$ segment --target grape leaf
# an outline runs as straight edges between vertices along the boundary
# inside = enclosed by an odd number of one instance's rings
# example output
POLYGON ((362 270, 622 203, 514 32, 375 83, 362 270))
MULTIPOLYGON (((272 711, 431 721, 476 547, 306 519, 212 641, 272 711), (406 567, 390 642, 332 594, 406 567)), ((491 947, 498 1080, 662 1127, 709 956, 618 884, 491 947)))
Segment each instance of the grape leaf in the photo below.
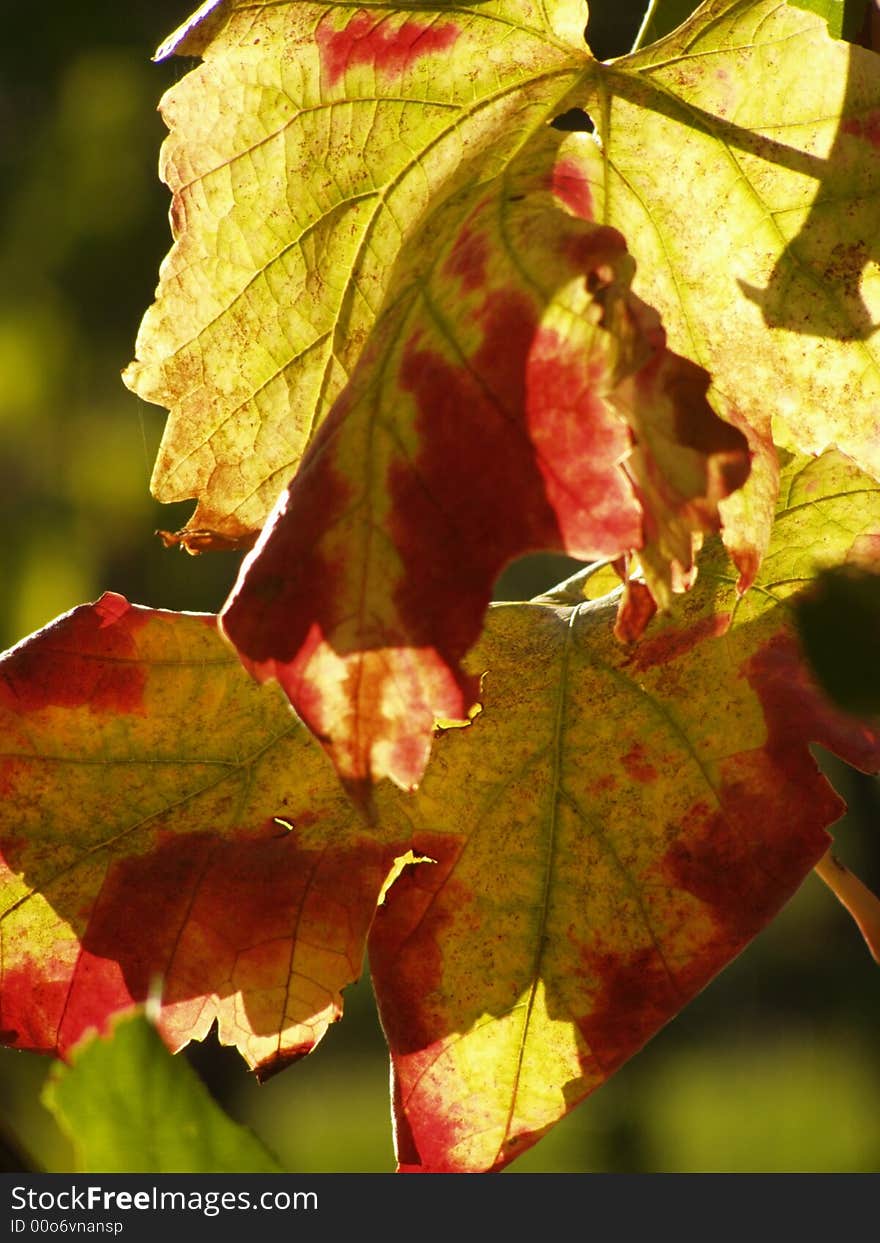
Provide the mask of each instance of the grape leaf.
POLYGON ((251 1132, 232 1121, 214 1101, 196 1074, 182 1058, 173 1058, 150 1023, 142 1014, 119 1016, 107 1037, 86 1039, 73 1048, 70 1065, 55 1065, 43 1093, 43 1100, 75 1146, 78 1170, 95 1172, 224 1173, 277 1173, 282 1168, 251 1132))
POLYGON ((409 246, 367 350, 250 558, 223 616, 223 627, 254 674, 279 680, 303 719, 325 743, 342 777, 354 784, 389 775, 404 788, 421 779, 436 719, 464 719, 478 698, 478 679, 463 675, 459 662, 478 637, 494 581, 506 562, 532 549, 558 547, 586 561, 639 549, 649 589, 663 605, 691 577, 693 535, 718 528, 717 503, 747 477, 747 455, 741 434, 715 416, 705 399, 708 377, 691 363, 668 352, 657 316, 628 290, 633 267, 619 234, 568 215, 560 206, 573 197, 585 213, 585 185, 553 160, 560 136, 549 129, 493 183, 469 189, 427 222, 421 249, 409 246))
POLYGON ((827 847, 826 828, 843 810, 806 748, 816 740, 868 771, 880 767, 877 730, 832 708, 815 690, 800 659, 788 607, 822 570, 853 557, 877 568, 880 489, 841 455, 788 462, 776 532, 757 585, 742 598, 718 543, 706 548, 695 589, 630 648, 609 634, 617 599, 495 607, 469 668, 484 675, 483 710, 468 728, 442 730, 424 781, 414 797, 383 783, 375 794, 375 824, 365 824, 343 797, 332 768, 276 690, 256 687, 224 647, 210 619, 140 610, 113 596, 75 611, 8 654, 2 663, 0 856, 0 1021, 7 1044, 66 1051, 84 1030, 146 996, 155 974, 165 979, 160 1030, 172 1048, 205 1034, 216 1015, 221 1035, 265 1075, 310 1049, 340 1009, 339 992, 357 973, 369 927, 371 964, 393 1060, 397 1142, 401 1169, 474 1170, 502 1167, 598 1085, 686 1003, 775 913, 827 847))
POLYGON ((290 479, 313 433, 344 386, 382 305, 390 270, 426 208, 501 169, 529 132, 545 125, 589 59, 582 36, 587 14, 583 0, 481 0, 471 4, 403 4, 221 0, 203 7, 158 53, 203 56, 204 62, 165 95, 161 108, 171 131, 162 152, 162 175, 174 194, 171 213, 175 243, 162 269, 156 302, 144 319, 127 382, 141 396, 171 409, 151 487, 164 502, 198 497, 197 509, 181 538, 191 548, 247 541, 261 528, 281 488, 290 479))
POLYGON ((715 407, 748 428, 756 456, 748 485, 722 505, 727 540, 747 584, 755 573, 772 522, 777 470, 773 443, 811 454, 836 445, 875 477, 880 475, 880 359, 876 329, 880 316, 880 272, 876 240, 880 235, 880 63, 871 51, 832 40, 821 17, 773 0, 709 0, 679 29, 651 47, 601 67, 580 102, 596 122, 601 145, 572 134, 559 157, 579 166, 592 187, 593 217, 621 229, 638 264, 633 289, 660 312, 672 348, 710 370, 715 407))
MULTIPOLYGON (((205 62, 169 95, 165 173, 175 193, 176 238, 129 382, 172 410, 156 476, 159 496, 200 500, 184 540, 191 548, 252 538, 277 487, 304 462, 224 615, 224 626, 254 673, 277 677, 353 787, 387 774, 406 787, 421 778, 432 720, 466 716, 476 692, 459 667, 502 562, 534 546, 561 547, 582 557, 639 551, 650 595, 666 606, 671 589, 690 585, 690 536, 717 526, 719 507, 743 587, 752 580, 768 540, 779 476, 774 441, 810 453, 835 445, 877 474, 878 371, 874 354, 878 164, 874 135, 880 87, 874 55, 831 39, 821 18, 768 0, 713 0, 654 47, 600 66, 583 43, 580 3, 439 5, 242 4, 207 4, 164 49, 201 55, 205 62), (747 485, 732 442, 704 412, 696 418, 697 372, 673 374, 651 306, 669 319, 670 348, 710 371, 715 411, 748 434, 754 465, 747 485), (590 108, 600 136, 548 134, 545 122, 572 105, 590 108), (605 334, 601 418, 583 365, 584 339, 605 334), (641 266, 636 273, 611 263, 597 225, 619 228, 641 266), (593 225, 594 254, 570 251, 562 272, 556 233, 575 239, 574 215, 593 225), (601 486, 610 512, 602 530, 578 520, 601 486), (642 514, 621 501, 622 474, 628 475, 642 514), (662 394, 645 382, 651 341, 662 394), (626 462, 608 459, 628 436, 635 444, 626 462), (494 228, 466 229, 481 211, 494 228), (627 314, 608 316, 607 296, 627 314), (708 460, 694 473, 694 448, 708 460)), ((617 633, 634 639, 655 607, 646 590, 629 589, 617 633)))
POLYGON ((393 1061, 398 1156, 405 1170, 500 1169, 632 1055, 771 919, 828 847, 827 828, 844 810, 807 749, 815 740, 868 772, 880 768, 880 732, 832 708, 811 683, 800 660, 787 602, 822 568, 839 560, 880 523, 880 489, 837 454, 816 461, 792 460, 772 544, 754 590, 740 598, 721 548, 708 551, 696 587, 632 649, 622 648, 610 634, 614 600, 572 606, 496 605, 475 658, 487 671, 483 711, 469 730, 451 732, 439 742, 414 806, 414 848, 438 861, 407 870, 370 933, 370 961, 393 1061))
POLYGON ((220 1042, 234 1044, 264 1078, 311 1049, 341 1012, 340 990, 359 975, 364 938, 393 855, 379 833, 358 821, 320 750, 274 690, 260 694, 217 635, 214 618, 153 612, 107 593, 97 604, 78 607, 9 653, 0 664, 0 789, 3 795, 0 817, 0 1030, 5 1044, 65 1053, 89 1027, 103 1028, 107 1015, 147 997, 154 976, 162 979, 161 1033, 173 1049, 205 1036, 216 1019, 220 1042))

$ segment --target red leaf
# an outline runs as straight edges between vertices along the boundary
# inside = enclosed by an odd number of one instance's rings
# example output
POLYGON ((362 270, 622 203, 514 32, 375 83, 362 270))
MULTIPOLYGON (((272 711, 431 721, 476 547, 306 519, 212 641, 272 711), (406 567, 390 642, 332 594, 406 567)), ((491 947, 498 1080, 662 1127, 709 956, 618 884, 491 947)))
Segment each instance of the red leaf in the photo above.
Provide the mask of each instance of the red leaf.
POLYGON ((64 1054, 91 1027, 103 1029, 111 1015, 147 997, 155 979, 163 991, 160 1030, 173 1049, 205 1036, 216 1019, 221 1042, 235 1045, 263 1078, 310 1050, 341 1012, 340 990, 359 975, 366 933, 395 852, 379 833, 359 823, 326 761, 279 695, 254 688, 216 634, 214 619, 165 614, 128 605, 120 596, 105 596, 97 604, 78 608, 9 653, 0 663, 0 730, 6 743, 0 765, 4 801, 0 818, 0 1023, 6 1044, 64 1054))
MULTIPOLYGON (((494 580, 508 561, 535 548, 559 548, 588 561, 640 548, 649 587, 663 602, 691 577, 693 533, 718 528, 717 502, 744 479, 749 465, 742 436, 716 417, 705 400, 708 379, 700 369, 668 352, 657 316, 629 292, 633 267, 620 234, 563 213, 550 187, 569 192, 565 172, 554 181, 552 157, 558 137, 549 136, 490 190, 469 191, 445 212, 453 220, 448 247, 424 252, 421 271, 400 271, 401 286, 374 339, 255 548, 223 613, 223 628, 258 678, 278 678, 300 715, 329 750, 342 777, 355 785, 388 775, 405 788, 418 783, 426 763, 435 719, 465 719, 478 696, 478 678, 462 672, 461 661, 478 637, 494 580)), ((632 637, 651 615, 641 607, 632 637)))

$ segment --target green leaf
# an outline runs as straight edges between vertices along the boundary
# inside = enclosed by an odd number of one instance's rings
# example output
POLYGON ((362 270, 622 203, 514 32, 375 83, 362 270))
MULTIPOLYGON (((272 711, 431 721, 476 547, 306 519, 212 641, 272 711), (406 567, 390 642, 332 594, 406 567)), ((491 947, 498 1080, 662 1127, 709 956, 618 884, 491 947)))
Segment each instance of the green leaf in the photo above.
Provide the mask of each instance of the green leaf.
POLYGON ((591 59, 582 38, 588 12, 583 0, 478 0, 473 4, 357 5, 330 0, 222 0, 204 6, 158 53, 200 56, 205 61, 166 94, 161 107, 170 132, 162 154, 162 174, 173 193, 171 216, 175 243, 163 266, 156 302, 144 319, 126 382, 144 398, 171 409, 151 486, 160 501, 198 498, 198 507, 181 538, 191 548, 252 540, 349 377, 382 306, 392 266, 425 214, 466 186, 498 174, 528 134, 544 128, 591 59))
POLYGON ((118 1018, 108 1036, 86 1038, 73 1050, 69 1067, 57 1063, 44 1090, 43 1100, 73 1143, 80 1171, 116 1173, 265 1173, 282 1172, 279 1164, 251 1132, 232 1121, 216 1103, 183 1057, 172 1057, 152 1025, 142 1013, 118 1018))
POLYGON ((650 48, 600 67, 581 103, 595 120, 602 148, 573 134, 560 150, 560 158, 579 162, 592 187, 596 217, 621 230, 638 264, 633 289, 660 312, 673 349, 707 368, 714 380, 710 400, 748 433, 755 455, 747 487, 721 504, 728 542, 746 583, 752 579, 768 540, 778 480, 774 444, 813 455, 835 446, 876 477, 880 476, 880 444, 876 432, 880 403, 880 267, 876 261, 880 222, 880 62, 874 52, 833 40, 821 18, 773 0, 709 0, 685 25, 650 48))

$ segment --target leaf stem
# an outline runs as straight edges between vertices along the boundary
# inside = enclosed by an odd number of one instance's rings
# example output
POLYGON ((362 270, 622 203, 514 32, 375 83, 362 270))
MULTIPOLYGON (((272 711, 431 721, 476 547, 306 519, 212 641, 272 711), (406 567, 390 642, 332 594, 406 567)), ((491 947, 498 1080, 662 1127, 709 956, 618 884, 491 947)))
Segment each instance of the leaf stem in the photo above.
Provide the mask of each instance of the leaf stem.
POLYGON ((585 598, 583 588, 587 581, 596 573, 608 565, 610 561, 604 560, 589 564, 555 586, 533 598, 534 602, 547 603, 576 604, 584 602, 585 598))
POLYGON ((632 47, 630 53, 635 52, 641 48, 646 40, 647 32, 661 0, 649 0, 648 6, 632 47))
POLYGON ((880 899, 859 880, 829 849, 814 869, 817 874, 830 889, 856 922, 874 959, 880 964, 880 899))

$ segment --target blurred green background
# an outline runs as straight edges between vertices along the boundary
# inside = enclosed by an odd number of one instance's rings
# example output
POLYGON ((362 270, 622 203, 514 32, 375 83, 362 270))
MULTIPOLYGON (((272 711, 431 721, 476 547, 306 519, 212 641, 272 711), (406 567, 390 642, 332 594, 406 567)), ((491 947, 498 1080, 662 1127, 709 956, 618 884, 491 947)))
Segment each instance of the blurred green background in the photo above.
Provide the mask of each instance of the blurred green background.
MULTIPOLYGON (((168 245, 167 196, 154 171, 164 130, 154 108, 162 91, 187 70, 186 62, 151 65, 151 51, 191 10, 186 0, 158 0, 120 5, 114 0, 94 0, 87 6, 55 6, 50 19, 16 5, 4 13, 0 67, 0 524, 0 647, 9 646, 56 615, 111 588, 152 607, 217 610, 231 584, 239 558, 229 553, 195 558, 164 549, 152 531, 183 525, 189 506, 159 507, 148 495, 148 481, 164 414, 131 396, 119 381, 168 245)), ((880 976, 850 919, 812 876, 774 925, 612 1081, 510 1168, 516 1171, 875 1171, 880 1169, 880 976)), ((385 1051, 368 984, 363 981, 347 993, 347 1015, 311 1057, 260 1088, 236 1055, 210 1041, 186 1053, 219 1101, 258 1132, 290 1171, 380 1171, 393 1169, 385 1051)), ((72 1153, 38 1098, 49 1063, 39 1056, 0 1049, 0 1169, 72 1170, 72 1153)), ((874 889, 880 888, 877 784, 828 761, 852 811, 838 828, 841 855, 874 889)), ((591 44, 601 57, 625 52, 640 19, 639 5, 595 3, 591 44)), ((530 561, 504 577, 499 594, 519 599, 566 575, 568 561, 530 561)))

